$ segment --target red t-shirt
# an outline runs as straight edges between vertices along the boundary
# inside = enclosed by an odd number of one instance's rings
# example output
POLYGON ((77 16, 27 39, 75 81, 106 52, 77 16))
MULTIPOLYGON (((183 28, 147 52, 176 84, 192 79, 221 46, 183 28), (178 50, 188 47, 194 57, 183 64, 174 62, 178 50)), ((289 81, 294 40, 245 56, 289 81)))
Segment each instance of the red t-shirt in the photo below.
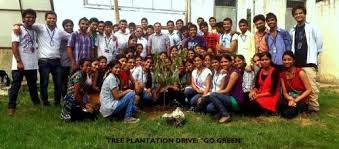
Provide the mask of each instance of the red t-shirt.
MULTIPOLYGON (((307 90, 306 89, 306 88, 302 80, 299 75, 300 71, 302 71, 302 69, 300 68, 296 68, 294 72, 293 73, 293 77, 291 78, 287 78, 286 75, 286 71, 284 71, 280 73, 280 77, 284 82, 287 92, 296 91, 301 92, 301 93, 307 90)), ((303 98, 302 100, 304 100, 303 98)))
POLYGON ((216 49, 216 46, 219 41, 220 37, 218 34, 214 33, 208 33, 208 34, 203 36, 206 44, 206 49, 210 48, 214 50, 216 49))
POLYGON ((129 81, 130 71, 128 70, 124 70, 120 72, 120 78, 121 84, 121 88, 124 90, 128 88, 129 88, 130 79, 129 81))

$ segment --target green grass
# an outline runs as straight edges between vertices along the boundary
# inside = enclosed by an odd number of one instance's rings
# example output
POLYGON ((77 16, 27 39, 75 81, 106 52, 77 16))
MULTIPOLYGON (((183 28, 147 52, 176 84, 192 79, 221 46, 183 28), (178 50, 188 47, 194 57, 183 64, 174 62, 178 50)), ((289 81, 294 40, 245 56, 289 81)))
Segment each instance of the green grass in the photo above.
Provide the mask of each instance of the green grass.
POLYGON ((192 148, 286 148, 339 148, 339 99, 339 95, 333 91, 329 90, 322 90, 320 94, 321 111, 318 117, 308 117, 304 115, 298 117, 292 120, 287 120, 276 116, 270 117, 259 117, 255 118, 238 116, 233 117, 232 123, 227 124, 218 124, 210 116, 193 113, 185 113, 187 117, 187 122, 182 128, 175 128, 168 125, 160 119, 160 112, 150 118, 150 112, 140 115, 141 121, 137 124, 125 124, 121 122, 111 122, 100 117, 97 121, 92 121, 68 123, 62 122, 59 118, 60 108, 54 106, 48 107, 36 106, 32 106, 27 90, 20 93, 19 98, 20 102, 15 116, 11 117, 7 116, 7 96, 0 97, 0 148, 88 148, 192 148), (151 144, 127 144, 109 143, 106 137, 115 138, 218 138, 230 137, 241 138, 241 144, 231 144, 205 143, 200 139, 198 143, 151 144))

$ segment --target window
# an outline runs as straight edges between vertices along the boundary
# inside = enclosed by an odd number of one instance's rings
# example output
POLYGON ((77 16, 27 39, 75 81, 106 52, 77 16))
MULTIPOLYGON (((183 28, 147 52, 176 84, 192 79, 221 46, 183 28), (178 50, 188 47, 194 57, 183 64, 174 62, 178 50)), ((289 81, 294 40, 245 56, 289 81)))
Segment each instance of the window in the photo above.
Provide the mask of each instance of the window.
POLYGON ((112 0, 84 0, 84 6, 90 8, 108 9, 112 9, 113 7, 112 0))
POLYGON ((231 6, 236 7, 236 0, 215 0, 215 6, 231 6))
MULTIPOLYGON (((136 9, 143 9, 155 11, 158 10, 165 11, 184 12, 185 10, 185 1, 183 0, 118 0, 118 2, 119 8, 136 9)), ((114 7, 113 8, 114 3, 113 0, 84 0, 84 6, 89 8, 106 9, 113 9, 114 7)))
POLYGON ((302 5, 305 6, 305 0, 287 0, 287 8, 292 8, 298 5, 302 5))

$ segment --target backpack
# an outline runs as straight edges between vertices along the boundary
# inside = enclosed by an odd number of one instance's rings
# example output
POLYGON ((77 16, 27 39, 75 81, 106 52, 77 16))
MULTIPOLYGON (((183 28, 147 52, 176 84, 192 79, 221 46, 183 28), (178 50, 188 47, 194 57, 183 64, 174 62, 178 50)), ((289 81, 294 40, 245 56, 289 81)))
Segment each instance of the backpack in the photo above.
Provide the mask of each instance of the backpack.
POLYGON ((10 86, 10 83, 11 81, 7 73, 5 72, 7 71, 1 70, 0 71, 0 85, 1 87, 6 86, 6 87, 10 86))

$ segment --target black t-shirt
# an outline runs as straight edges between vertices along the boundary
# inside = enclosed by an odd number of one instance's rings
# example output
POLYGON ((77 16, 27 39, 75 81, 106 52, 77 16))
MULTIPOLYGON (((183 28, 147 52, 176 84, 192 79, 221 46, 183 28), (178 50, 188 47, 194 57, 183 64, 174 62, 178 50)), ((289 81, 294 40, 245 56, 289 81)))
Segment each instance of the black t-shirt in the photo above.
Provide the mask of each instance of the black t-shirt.
POLYGON ((295 37, 295 58, 295 65, 301 67, 305 67, 307 64, 307 46, 308 48, 307 43, 305 29, 305 25, 301 25, 303 26, 296 26, 295 37))

